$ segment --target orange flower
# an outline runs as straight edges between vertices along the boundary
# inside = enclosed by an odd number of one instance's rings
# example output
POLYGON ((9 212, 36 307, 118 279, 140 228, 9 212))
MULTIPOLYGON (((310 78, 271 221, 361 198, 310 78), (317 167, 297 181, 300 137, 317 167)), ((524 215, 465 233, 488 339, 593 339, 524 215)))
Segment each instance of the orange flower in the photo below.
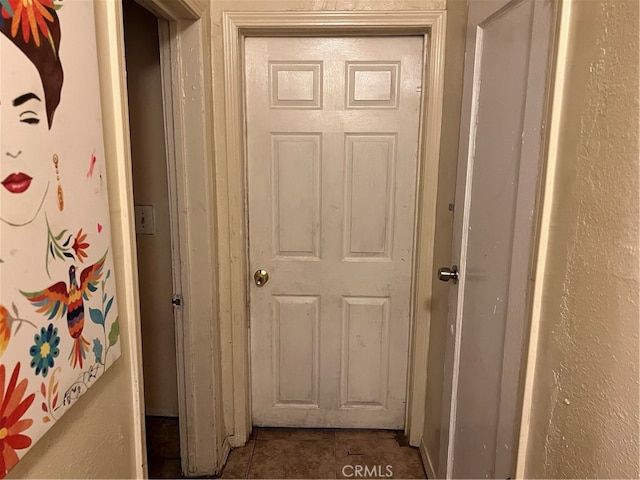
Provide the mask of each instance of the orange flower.
POLYGON ((11 335, 11 318, 6 308, 2 305, 0 305, 0 358, 8 346, 11 335))
POLYGON ((5 391, 5 364, 0 365, 0 475, 3 479, 6 474, 19 460, 16 450, 24 449, 31 446, 33 440, 28 436, 21 433, 33 424, 33 419, 20 419, 29 408, 35 397, 34 393, 23 399, 28 383, 28 379, 22 379, 18 384, 18 378, 20 367, 20 362, 15 366, 10 380, 5 391))
MULTIPOLYGON (((13 10, 13 17, 11 27, 11 35, 15 38, 20 28, 22 32, 24 43, 28 43, 32 34, 36 46, 40 46, 40 38, 39 31, 51 44, 53 41, 46 21, 53 22, 53 17, 48 9, 54 9, 53 0, 8 0, 13 10)), ((9 12, 3 7, 2 12, 4 18, 10 18, 9 12)))
POLYGON ((78 260, 83 264, 83 258, 87 258, 88 254, 84 252, 90 245, 84 241, 86 240, 87 234, 82 234, 82 229, 80 229, 75 238, 73 243, 72 248, 75 253, 78 260))

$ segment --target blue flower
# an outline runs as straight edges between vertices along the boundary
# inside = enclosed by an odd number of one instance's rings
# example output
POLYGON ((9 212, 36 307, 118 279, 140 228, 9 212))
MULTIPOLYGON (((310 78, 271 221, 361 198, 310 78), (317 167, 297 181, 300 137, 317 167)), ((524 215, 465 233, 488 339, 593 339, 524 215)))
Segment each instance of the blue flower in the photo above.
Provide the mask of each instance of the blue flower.
POLYGON ((42 327, 39 334, 34 335, 34 340, 35 344, 30 347, 29 353, 33 357, 30 364, 31 368, 35 368, 35 375, 42 373, 42 377, 46 377, 50 368, 54 367, 54 360, 60 353, 58 346, 60 342, 60 338, 58 335, 58 329, 53 327, 53 324, 49 324, 48 328, 42 327))
POLYGON ((99 339, 95 338, 93 342, 93 348, 92 350, 95 356, 97 364, 98 363, 102 363, 102 355, 103 347, 99 339))

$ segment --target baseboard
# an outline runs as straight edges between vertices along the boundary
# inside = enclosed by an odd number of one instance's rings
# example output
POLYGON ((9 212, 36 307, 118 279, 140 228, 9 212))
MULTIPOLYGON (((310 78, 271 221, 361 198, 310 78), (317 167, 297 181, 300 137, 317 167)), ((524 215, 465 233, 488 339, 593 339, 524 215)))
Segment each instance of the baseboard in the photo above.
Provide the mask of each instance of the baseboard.
POLYGON ((223 441, 221 461, 216 472, 216 475, 221 475, 225 465, 227 461, 232 448, 229 437, 225 437, 224 441, 223 441))
POLYGON ((438 478, 434 468, 433 463, 427 449, 423 439, 422 439, 419 446, 419 450, 420 454, 428 479, 433 479, 438 478))

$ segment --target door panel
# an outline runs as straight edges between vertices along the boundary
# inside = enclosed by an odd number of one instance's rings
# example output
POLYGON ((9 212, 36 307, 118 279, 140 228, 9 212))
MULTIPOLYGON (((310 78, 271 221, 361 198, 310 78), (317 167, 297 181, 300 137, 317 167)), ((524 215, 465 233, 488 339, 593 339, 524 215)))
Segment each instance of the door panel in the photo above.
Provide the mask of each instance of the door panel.
POLYGON ((541 160, 542 121, 551 29, 551 5, 548 1, 523 0, 507 2, 481 1, 470 2, 464 99, 466 105, 461 124, 467 126, 461 137, 453 264, 460 265, 460 283, 452 288, 451 322, 456 341, 452 342, 453 353, 451 414, 446 431, 446 474, 455 478, 505 478, 514 476, 519 395, 519 375, 522 358, 529 286, 529 270, 533 246, 535 201, 541 160))
POLYGON ((250 285, 253 424, 257 425, 321 427, 355 427, 400 428, 404 426, 415 203, 419 114, 423 37, 335 38, 248 38, 245 43, 250 270, 266 269, 271 277, 264 286, 250 285))
POLYGON ((318 259, 320 246, 320 158, 321 138, 319 134, 302 135, 294 134, 272 135, 273 183, 273 211, 275 215, 273 226, 273 238, 276 255, 282 259, 290 257, 318 259))
POLYGON ((346 202, 344 230, 345 234, 344 255, 345 260, 355 260, 370 261, 374 258, 390 259, 390 242, 393 236, 393 208, 396 135, 346 134, 346 171, 345 194, 346 202))

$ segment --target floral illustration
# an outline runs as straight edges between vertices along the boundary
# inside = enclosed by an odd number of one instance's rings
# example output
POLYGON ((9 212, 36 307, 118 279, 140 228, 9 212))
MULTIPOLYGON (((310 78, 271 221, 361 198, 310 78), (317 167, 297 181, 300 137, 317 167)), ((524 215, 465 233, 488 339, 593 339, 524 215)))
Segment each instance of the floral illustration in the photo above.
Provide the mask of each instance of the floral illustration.
POLYGON ((9 0, 0 0, 0 10, 2 14, 0 17, 0 23, 5 18, 4 15, 5 10, 7 14, 6 18, 10 18, 13 17, 14 13, 10 3, 9 4, 9 0))
POLYGON ((80 229, 75 238, 73 243, 72 248, 76 255, 77 260, 83 263, 84 261, 83 259, 89 257, 85 251, 90 245, 84 241, 88 235, 82 233, 82 229, 80 229))
POLYGON ((102 363, 102 357, 103 347, 101 342, 100 339, 96 338, 93 341, 93 346, 92 350, 95 356, 95 359, 96 363, 102 363))
POLYGON ((9 313, 7 309, 2 305, 0 305, 0 358, 7 347, 11 337, 11 322, 9 313))
POLYGON ((76 260, 83 264, 84 258, 88 257, 86 250, 91 246, 86 240, 87 234, 83 232, 83 228, 79 230, 75 237, 65 229, 61 231, 55 236, 52 232, 47 219, 47 244, 46 271, 49 276, 49 264, 50 260, 60 259, 65 260, 67 259, 76 260), (70 242, 73 237, 73 243, 70 242))
POLYGON ((100 98, 100 73, 97 67, 94 1, 40 0, 0 0, 0 39, 3 64, 1 72, 2 133, 0 143, 7 153, 0 164, 0 246, 0 463, 0 479, 26 455, 33 446, 102 376, 107 369, 121 354, 115 281, 106 179, 103 174, 105 156, 100 98))
POLYGON ((4 477, 9 470, 19 461, 16 451, 30 447, 32 442, 31 438, 23 433, 32 425, 33 419, 21 419, 34 401, 35 394, 31 394, 23 399, 29 382, 26 378, 18 382, 20 363, 17 363, 5 390, 6 373, 4 364, 0 364, 0 476, 4 477))
POLYGON ((60 338, 58 335, 58 329, 53 327, 51 322, 47 328, 42 327, 39 334, 35 333, 34 340, 35 344, 31 346, 29 352, 32 358, 30 366, 35 369, 35 375, 42 373, 42 377, 47 377, 49 369, 54 367, 55 358, 60 354, 58 346, 60 342, 60 338))
POLYGON ((49 26, 55 19, 46 8, 54 8, 53 0, 8 0, 8 9, 5 5, 7 2, 3 2, 2 15, 4 19, 12 18, 11 29, 11 33, 14 38, 18 34, 18 30, 22 30, 22 36, 25 43, 29 42, 32 35, 35 44, 40 47, 40 33, 53 45, 53 41, 49 26))
POLYGON ((60 318, 66 314, 68 330, 70 335, 74 340, 74 346, 69 356, 73 368, 82 368, 88 349, 89 343, 82 335, 85 323, 84 322, 85 312, 84 301, 89 299, 92 293, 97 290, 97 284, 101 280, 107 252, 94 264, 84 269, 81 274, 79 284, 76 275, 76 269, 74 265, 69 266, 69 287, 65 281, 60 281, 40 291, 32 292, 19 292, 37 308, 37 312, 48 316, 49 320, 60 318))
POLYGON ((56 374, 60 372, 63 368, 57 367, 53 372, 49 381, 48 389, 44 382, 42 382, 40 392, 43 397, 43 403, 41 404, 41 408, 45 414, 42 419, 43 423, 47 423, 58 420, 54 413, 58 405, 59 394, 58 389, 59 383, 56 379, 56 374))
POLYGON ((2 356, 7 347, 12 336, 12 324, 19 321, 19 325, 15 333, 19 331, 23 323, 26 323, 37 329, 35 324, 26 320, 19 318, 19 314, 17 308, 13 302, 12 304, 12 309, 15 317, 11 316, 8 310, 2 305, 0 305, 0 357, 2 356))
POLYGON ((104 343, 106 347, 104 354, 104 359, 102 358, 103 346, 99 338, 94 339, 93 352, 96 358, 96 362, 105 365, 109 349, 115 345, 119 338, 119 321, 118 316, 111 325, 108 336, 107 331, 106 322, 114 300, 114 297, 109 298, 105 292, 105 286, 111 275, 111 271, 108 270, 103 281, 101 282, 102 308, 98 309, 90 308, 89 311, 92 322, 102 327, 104 334, 104 343))

